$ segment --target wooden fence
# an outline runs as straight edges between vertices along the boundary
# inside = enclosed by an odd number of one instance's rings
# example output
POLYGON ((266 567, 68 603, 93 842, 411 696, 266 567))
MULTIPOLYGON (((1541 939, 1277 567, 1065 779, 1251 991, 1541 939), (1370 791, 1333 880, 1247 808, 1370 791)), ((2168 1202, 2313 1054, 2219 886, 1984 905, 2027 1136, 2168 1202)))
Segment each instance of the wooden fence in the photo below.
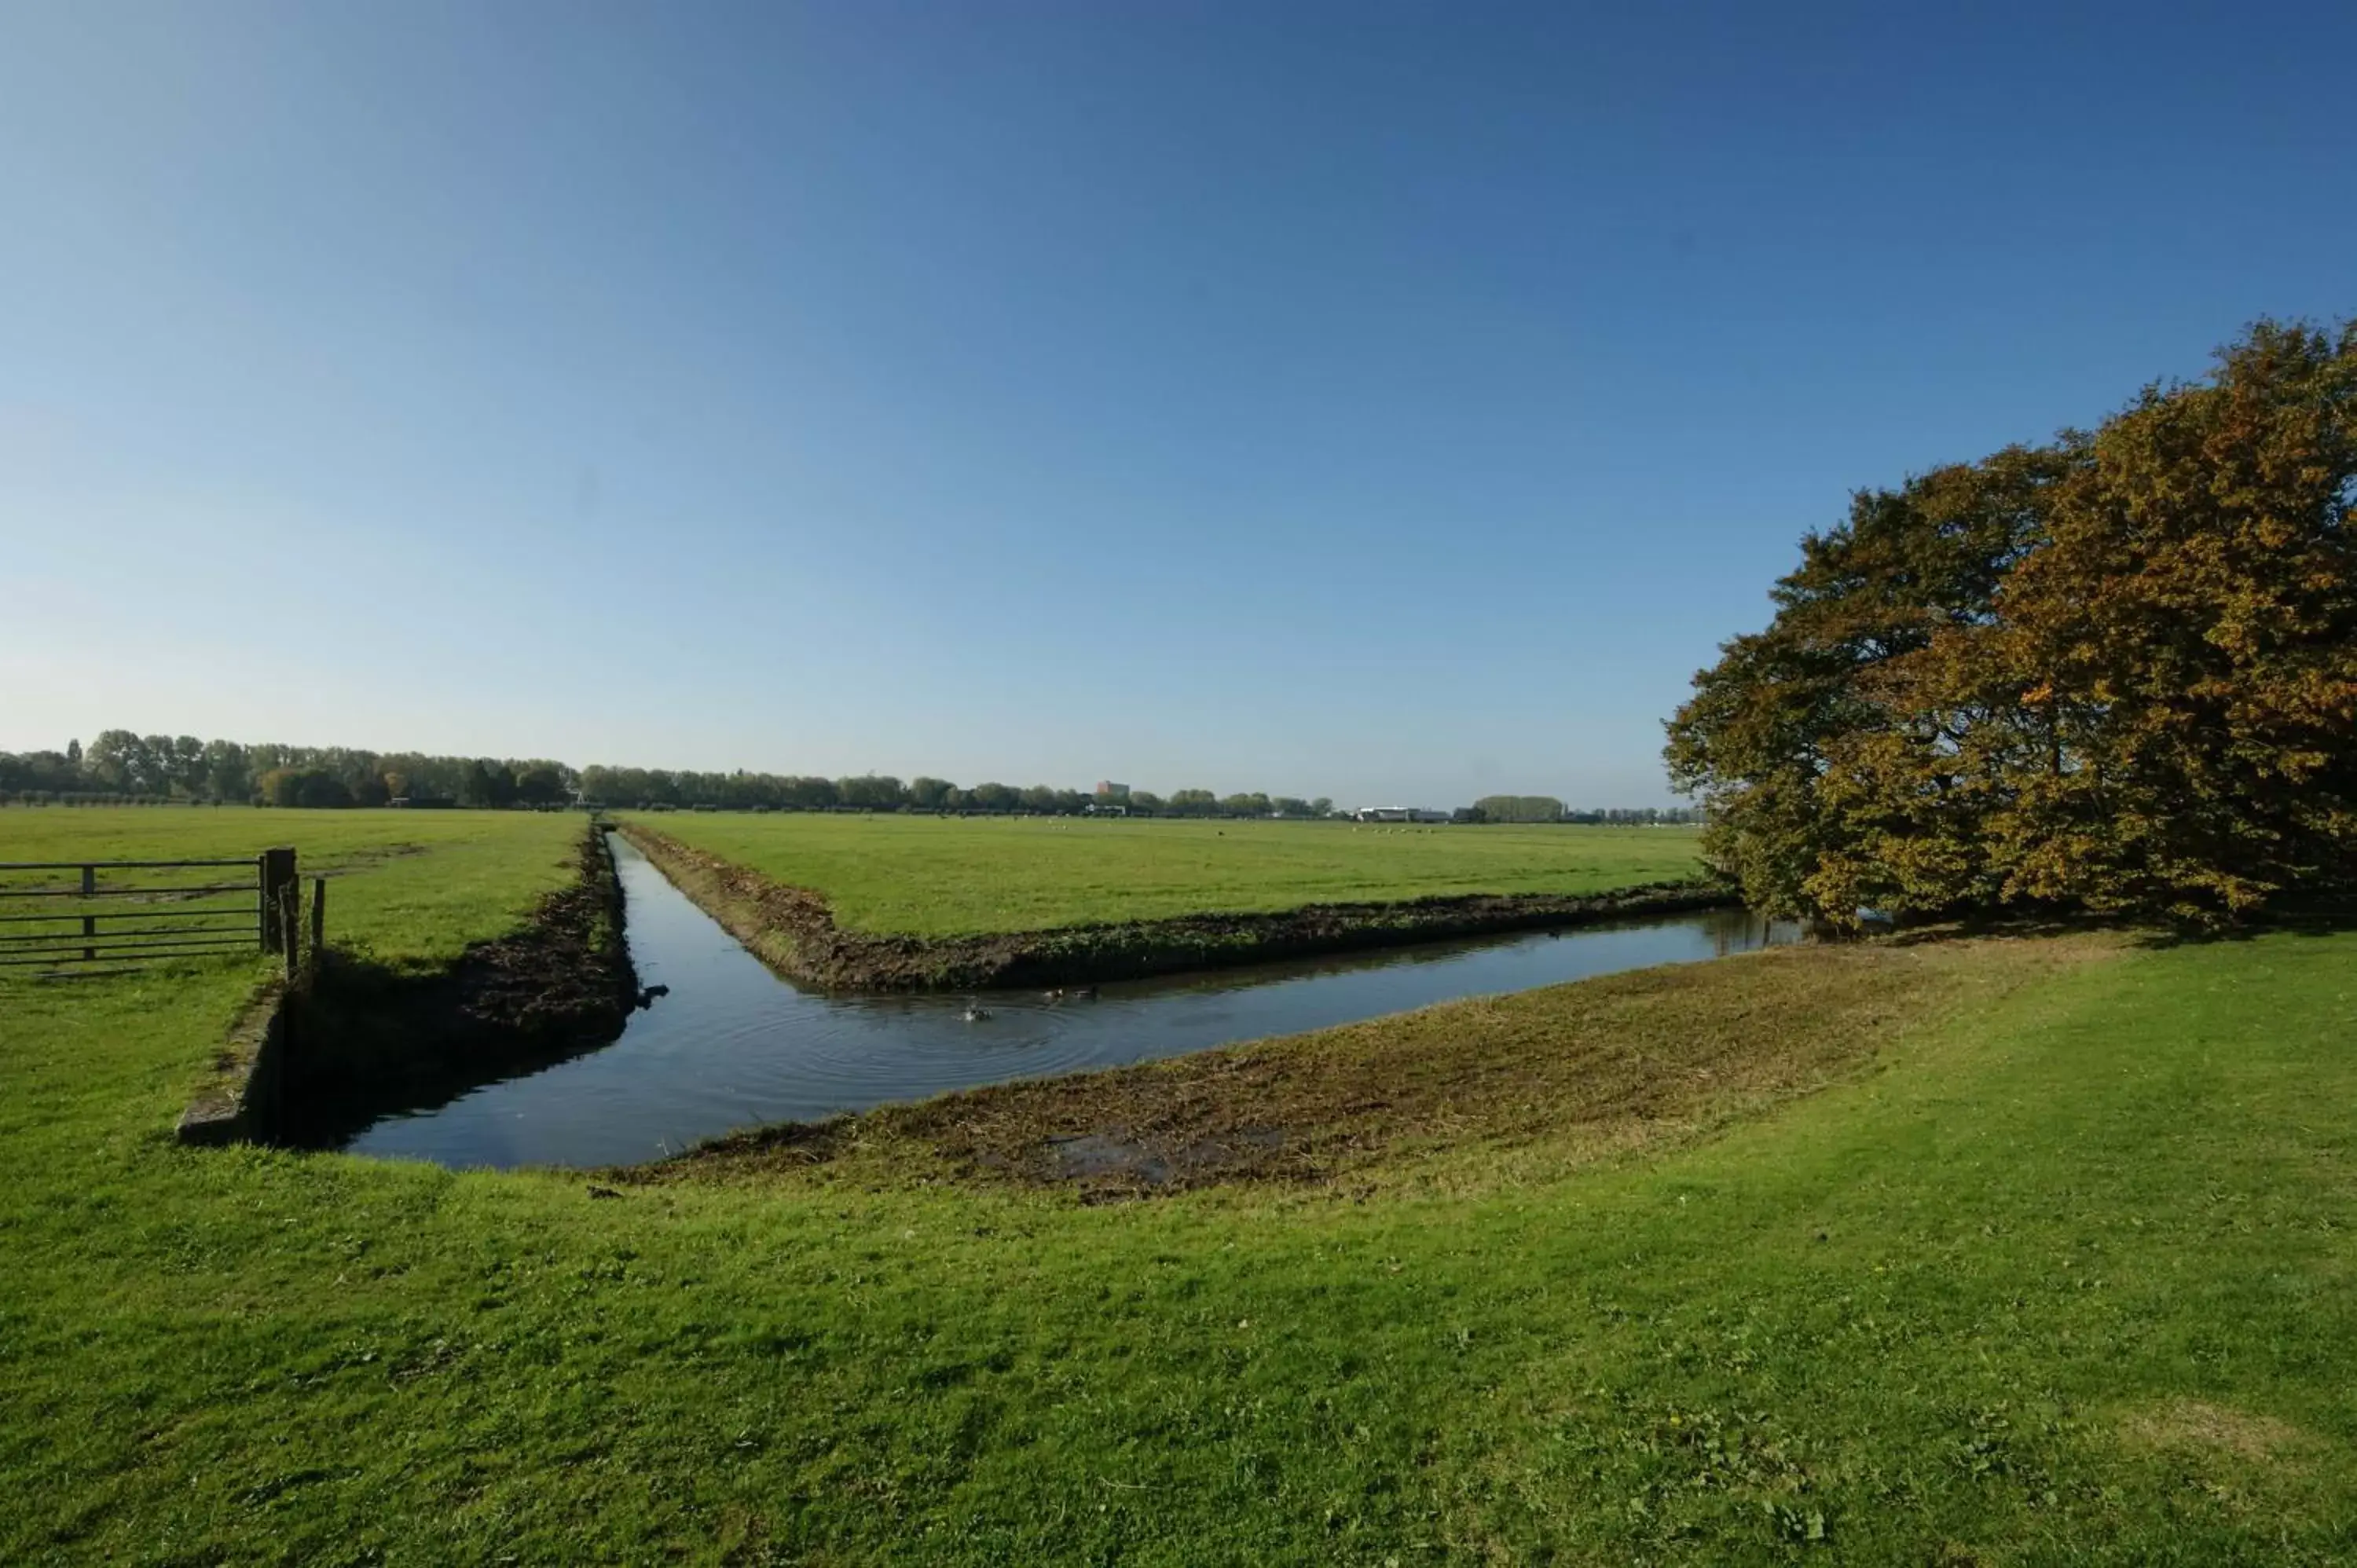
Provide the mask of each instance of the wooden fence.
POLYGON ((0 968, 34 967, 48 969, 258 951, 293 954, 299 944, 299 893, 295 850, 279 847, 245 859, 60 863, 0 862, 0 968))

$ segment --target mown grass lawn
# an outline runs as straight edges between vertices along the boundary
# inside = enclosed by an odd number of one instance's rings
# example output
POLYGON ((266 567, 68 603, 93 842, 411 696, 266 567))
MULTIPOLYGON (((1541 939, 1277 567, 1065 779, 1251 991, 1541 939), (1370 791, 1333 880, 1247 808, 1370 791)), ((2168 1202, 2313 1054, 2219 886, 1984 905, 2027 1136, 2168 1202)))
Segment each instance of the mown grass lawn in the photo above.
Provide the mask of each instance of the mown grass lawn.
MULTIPOLYGON (((164 1135, 244 978, 222 971, 7 990, 0 1013, 0 1561, 381 1561, 1441 1562, 2282 1563, 2357 1552, 2357 1301, 2352 1297, 2357 938, 2283 936, 2058 964, 1996 942, 1936 988, 1893 966, 1884 1048, 1838 1084, 1721 1131, 1605 1159, 1529 1123, 1418 1152, 1414 1180, 1231 1188, 1090 1208, 1065 1193, 841 1171, 631 1186, 605 1199, 576 1176, 458 1174, 328 1155, 177 1150, 164 1135)), ((1768 966, 1740 958, 1704 968, 1738 992, 1768 966)), ((1570 1019, 1591 992, 1551 993, 1570 1019)))
POLYGON ((399 967, 429 970, 448 962, 470 943, 507 934, 527 917, 539 897, 569 885, 578 875, 574 855, 585 825, 579 815, 505 811, 313 811, 241 808, 0 808, 0 862, 244 858, 275 846, 294 846, 305 879, 328 876, 330 941, 399 967))
POLYGON ((1085 923, 1295 908, 1310 903, 1390 900, 1466 893, 1586 893, 1701 875, 1697 831, 1689 828, 1376 826, 1337 822, 1227 822, 673 812, 644 819, 662 832, 784 884, 824 895, 840 924, 854 929, 937 937, 1036 929, 1085 923))

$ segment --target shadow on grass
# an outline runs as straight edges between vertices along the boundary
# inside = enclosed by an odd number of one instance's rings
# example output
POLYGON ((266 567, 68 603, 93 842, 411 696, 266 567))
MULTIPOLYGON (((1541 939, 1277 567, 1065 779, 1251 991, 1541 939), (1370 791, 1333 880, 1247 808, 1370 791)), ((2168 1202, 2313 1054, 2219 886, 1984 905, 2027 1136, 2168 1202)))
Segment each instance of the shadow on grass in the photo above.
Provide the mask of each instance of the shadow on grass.
POLYGON ((601 1048, 618 1039, 638 998, 626 967, 618 977, 598 965, 559 967, 537 975, 479 950, 451 971, 422 977, 344 954, 330 954, 296 1004, 276 1142, 294 1147, 335 1148, 383 1117, 435 1110, 486 1085, 533 1073, 601 1048))
POLYGON ((2162 950, 2194 945, 2245 941, 2277 933, 2325 938, 2357 930, 2357 900, 2315 900, 2269 909, 2231 923, 2212 925, 2194 922, 2160 923, 2147 918, 2055 910, 2021 910, 1964 915, 1909 926, 1873 940, 1882 946, 1912 947, 1972 938, 2033 939, 2102 933, 2120 933, 2142 950, 2162 950))
POLYGON ((346 950, 324 951, 296 997, 274 1140, 299 1147, 334 1147, 383 1116, 437 1108, 481 1086, 544 1069, 603 1047, 619 1037, 630 1013, 641 1001, 623 934, 621 897, 601 839, 593 831, 581 844, 581 880, 544 900, 522 929, 503 938, 473 945, 449 967, 425 974, 405 972, 346 950))
POLYGON ((2149 946, 2169 947, 2245 941, 2268 935, 2287 934, 2316 938, 2329 937, 2357 931, 2357 901, 2343 899, 2313 899, 2269 909, 2234 923, 2213 926, 2190 925, 2150 934, 2149 946))

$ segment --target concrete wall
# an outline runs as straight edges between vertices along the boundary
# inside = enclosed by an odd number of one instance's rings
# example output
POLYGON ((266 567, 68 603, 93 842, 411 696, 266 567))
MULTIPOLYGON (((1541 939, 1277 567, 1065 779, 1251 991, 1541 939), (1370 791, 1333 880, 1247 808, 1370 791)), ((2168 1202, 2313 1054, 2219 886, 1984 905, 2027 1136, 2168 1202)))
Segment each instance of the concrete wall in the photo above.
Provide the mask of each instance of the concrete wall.
POLYGON ((178 1140, 186 1144, 213 1145, 269 1140, 278 1120, 291 1029, 290 994, 283 982, 273 981, 253 1000, 231 1031, 211 1076, 177 1124, 178 1140))

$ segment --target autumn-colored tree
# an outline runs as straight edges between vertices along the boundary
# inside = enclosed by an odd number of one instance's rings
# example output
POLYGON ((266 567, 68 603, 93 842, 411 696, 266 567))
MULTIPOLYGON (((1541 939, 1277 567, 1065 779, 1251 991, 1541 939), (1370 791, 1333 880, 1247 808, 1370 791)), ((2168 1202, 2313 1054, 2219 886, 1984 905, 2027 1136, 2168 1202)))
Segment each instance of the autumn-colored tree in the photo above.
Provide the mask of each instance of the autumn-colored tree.
POLYGON ((2242 914, 2287 891, 2348 887, 2357 881, 2357 322, 2334 333, 2264 323, 2221 355, 2216 372, 2202 384, 2149 390, 2096 435, 2090 471, 2058 498, 2044 546, 2016 571, 2004 597, 2024 706, 2056 734, 2055 764, 2026 779, 1998 826, 2016 893, 2204 920, 2242 914))
POLYGON ((1667 756, 1677 782, 1710 804, 1709 851, 1763 908, 1847 924, 1864 905, 1907 912, 2054 903, 2201 921, 2233 918, 2284 893, 2357 886, 2357 326, 2334 332, 2263 323, 2225 351, 2207 381, 2151 389, 2099 429, 1859 496, 1845 527, 1804 542, 1803 567, 1778 585, 1776 618, 1766 632, 1732 640, 1671 725, 1667 756))
POLYGON ((1970 856, 1975 807, 1954 758, 1972 725, 1971 713, 1947 714, 1908 701, 1918 661, 1937 639, 1990 625, 1999 584, 2038 537, 2046 493, 2083 462, 2080 441, 2069 437, 2051 448, 2011 448, 1980 463, 1940 468, 1891 490, 1859 491, 1843 525, 1803 541, 1803 564, 1771 590, 1778 612, 1767 630, 1732 639, 1670 725, 1666 757, 1674 783, 1706 802, 1706 852, 1763 911, 1824 918, 1866 901, 1916 907, 1951 900, 1980 875, 1970 856), (1882 777, 1901 766, 1923 771, 1901 789, 1882 777), (1912 898, 1901 897, 1901 879, 1938 884, 1912 898), (1927 817, 1947 830, 1924 843, 1927 817))

